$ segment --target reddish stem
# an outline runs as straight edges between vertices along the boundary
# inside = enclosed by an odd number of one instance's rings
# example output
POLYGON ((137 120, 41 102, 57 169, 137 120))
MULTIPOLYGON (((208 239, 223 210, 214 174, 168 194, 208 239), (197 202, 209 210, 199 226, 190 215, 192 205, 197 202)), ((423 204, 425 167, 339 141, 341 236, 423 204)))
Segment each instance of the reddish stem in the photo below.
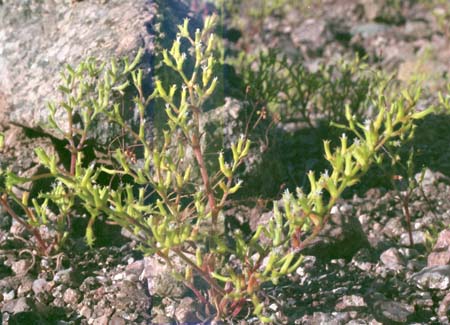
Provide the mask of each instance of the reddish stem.
POLYGON ((21 225, 31 232, 36 239, 38 246, 39 250, 46 255, 50 254, 49 253, 49 248, 46 244, 38 230, 34 227, 27 223, 19 217, 9 205, 5 198, 4 197, 0 197, 0 204, 3 206, 7 213, 21 225))

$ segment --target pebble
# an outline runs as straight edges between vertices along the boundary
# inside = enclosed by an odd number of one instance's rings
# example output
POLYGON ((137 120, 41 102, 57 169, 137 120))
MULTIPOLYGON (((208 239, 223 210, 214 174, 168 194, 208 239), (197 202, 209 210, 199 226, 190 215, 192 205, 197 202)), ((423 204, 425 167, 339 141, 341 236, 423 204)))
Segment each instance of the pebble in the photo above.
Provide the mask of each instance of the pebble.
POLYGON ((442 266, 450 264, 450 229, 445 229, 439 233, 437 240, 433 248, 433 251, 428 255, 427 263, 429 267, 433 266, 437 266, 441 265, 442 266))
POLYGON ((95 325, 108 325, 109 321, 109 317, 107 315, 103 315, 103 316, 97 318, 93 320, 92 324, 95 325))
POLYGON ((389 248, 389 249, 385 251, 380 255, 380 259, 383 264, 384 264, 386 268, 393 270, 400 270, 404 267, 403 265, 404 263, 402 258, 399 252, 396 248, 389 248))
POLYGON ((36 295, 42 292, 49 290, 49 283, 44 279, 40 278, 40 279, 35 280, 32 285, 32 289, 33 291, 36 295))
POLYGON ((407 304, 393 301, 386 301, 382 300, 384 301, 379 301, 375 302, 374 307, 379 314, 383 317, 390 321, 398 322, 403 323, 407 322, 408 317, 414 312, 414 307, 407 304))
POLYGON ((423 269, 419 272, 412 275, 411 280, 416 283, 419 288, 428 289, 432 289, 447 290, 450 286, 450 264, 445 266, 439 266, 427 267, 423 269))
POLYGON ((23 259, 24 260, 19 260, 12 263, 11 268, 16 275, 24 275, 28 270, 31 265, 31 261, 23 259))
POLYGON ((57 283, 68 284, 71 282, 71 278, 73 271, 72 267, 67 269, 61 270, 56 273, 53 279, 53 281, 57 283))
POLYGON ((90 319, 92 314, 92 310, 88 307, 84 305, 85 306, 82 306, 79 310, 79 314, 85 318, 88 319, 90 319))
POLYGON ((6 293, 3 293, 3 300, 5 301, 9 301, 14 299, 15 297, 15 291, 13 290, 10 291, 6 293))
POLYGON ((6 312, 9 313, 14 314, 31 311, 32 309, 29 299, 22 297, 17 299, 11 300, 9 301, 4 304, 1 310, 4 314, 6 312))
POLYGON ((342 297, 341 297, 335 307, 337 311, 342 311, 348 309, 352 309, 356 308, 367 307, 367 305, 365 302, 363 297, 358 295, 346 295, 342 297))
POLYGON ((65 303, 75 305, 78 301, 80 298, 80 294, 77 290, 70 288, 68 288, 64 293, 63 298, 65 303))

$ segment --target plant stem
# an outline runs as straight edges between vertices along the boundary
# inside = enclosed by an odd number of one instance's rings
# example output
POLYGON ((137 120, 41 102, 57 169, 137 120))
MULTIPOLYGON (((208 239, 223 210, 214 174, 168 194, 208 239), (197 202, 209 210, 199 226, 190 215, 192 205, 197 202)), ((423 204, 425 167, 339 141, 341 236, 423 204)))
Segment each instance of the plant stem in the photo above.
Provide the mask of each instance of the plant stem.
POLYGON ((20 218, 9 205, 5 197, 5 195, 3 195, 0 199, 0 203, 9 215, 21 225, 31 232, 36 239, 38 246, 39 250, 46 255, 48 255, 48 248, 49 248, 41 236, 38 229, 32 226, 20 218))

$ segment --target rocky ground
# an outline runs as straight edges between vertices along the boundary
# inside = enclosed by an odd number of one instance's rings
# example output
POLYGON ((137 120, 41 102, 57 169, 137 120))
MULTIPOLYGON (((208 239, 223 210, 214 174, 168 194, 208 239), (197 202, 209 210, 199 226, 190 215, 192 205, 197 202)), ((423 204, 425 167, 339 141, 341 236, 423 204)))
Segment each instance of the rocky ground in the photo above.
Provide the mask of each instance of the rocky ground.
MULTIPOLYGON (((417 152, 416 158, 418 186, 408 195, 399 179, 397 189, 388 186, 360 189, 350 194, 334 208, 332 223, 312 246, 305 251, 305 261, 291 277, 275 287, 267 287, 265 301, 279 323, 292 324, 449 324, 450 310, 450 147, 449 120, 446 114, 423 120, 413 141, 417 152), (410 240, 406 209, 411 217, 412 246, 410 240), (425 166, 423 174, 418 171, 425 166)), ((0 306, 3 324, 161 324, 172 323, 195 324, 209 321, 202 307, 183 286, 169 277, 166 267, 151 257, 145 257, 136 250, 136 244, 113 226, 98 232, 100 236, 95 249, 88 251, 81 234, 75 240, 70 250, 46 259, 39 258, 22 240, 26 235, 20 225, 13 223, 5 212, 0 210, 0 306)), ((369 63, 391 72, 401 81, 410 81, 420 74, 426 79, 425 102, 435 102, 437 90, 445 89, 450 61, 449 25, 439 23, 439 16, 445 14, 445 6, 433 1, 374 1, 324 0, 300 7, 293 5, 278 9, 270 15, 250 15, 249 8, 256 7, 252 1, 245 2, 239 19, 231 13, 227 23, 242 35, 228 44, 231 48, 252 53, 268 47, 280 49, 288 55, 301 54, 309 68, 357 53, 368 55, 369 63)), ((250 216, 249 225, 255 224, 268 209, 257 205, 233 207, 229 214, 250 216)), ((9 161, 23 159, 20 165, 33 165, 31 155, 17 155, 13 149, 19 138, 13 137, 15 145, 10 148, 9 161)), ((242 315, 236 324, 259 323, 250 315, 242 315)), ((24 148, 29 148, 34 140, 21 133, 24 148)), ((368 176, 382 178, 382 174, 376 170, 368 176)), ((311 156, 320 158, 321 153, 311 152, 311 156)))

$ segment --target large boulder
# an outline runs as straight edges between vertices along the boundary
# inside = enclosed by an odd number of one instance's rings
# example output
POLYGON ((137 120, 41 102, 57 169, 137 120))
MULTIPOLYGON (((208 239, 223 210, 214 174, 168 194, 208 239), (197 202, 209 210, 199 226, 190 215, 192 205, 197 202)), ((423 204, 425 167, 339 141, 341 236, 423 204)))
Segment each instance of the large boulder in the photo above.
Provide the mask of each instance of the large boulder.
POLYGON ((47 114, 46 103, 57 98, 56 88, 59 82, 60 72, 65 64, 76 65, 89 55, 105 60, 113 56, 133 56, 139 48, 143 48, 149 53, 154 49, 154 42, 150 27, 156 12, 156 3, 146 0, 111 0, 107 1, 89 0, 79 2, 59 0, 29 1, 6 1, 0 8, 0 88, 0 92, 5 93, 6 103, 12 108, 8 116, 12 122, 33 127, 46 120, 47 114))
MULTIPOLYGON (((144 72, 145 90, 150 92, 156 54, 160 51, 160 42, 167 43, 174 38, 177 24, 181 24, 185 17, 190 16, 198 27, 198 21, 185 0, 13 0, 0 1, 0 131, 5 132, 5 148, 0 154, 1 167, 6 164, 15 170, 30 171, 27 175, 34 173, 33 166, 37 166, 33 153, 33 147, 40 146, 60 148, 64 148, 65 144, 47 133, 44 126, 48 116, 47 102, 58 101, 60 95, 57 89, 60 79, 60 72, 66 64, 75 66, 88 57, 95 57, 101 60, 107 60, 112 57, 134 57, 138 49, 142 48, 146 51, 140 65, 144 72)), ((97 137, 101 137, 103 144, 111 135, 110 125, 104 123, 95 130, 97 137)), ((63 115, 59 121, 65 123, 63 115)))

